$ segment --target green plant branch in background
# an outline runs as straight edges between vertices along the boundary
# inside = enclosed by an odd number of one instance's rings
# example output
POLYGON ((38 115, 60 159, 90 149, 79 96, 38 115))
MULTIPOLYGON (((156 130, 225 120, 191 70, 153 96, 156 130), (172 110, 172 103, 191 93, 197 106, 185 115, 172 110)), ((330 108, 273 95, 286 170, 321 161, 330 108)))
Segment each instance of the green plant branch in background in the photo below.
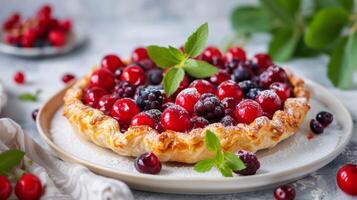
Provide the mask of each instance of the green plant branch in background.
POLYGON ((268 52, 275 61, 286 61, 293 58, 300 57, 310 57, 322 54, 326 54, 330 57, 328 65, 328 77, 335 86, 344 89, 350 87, 353 82, 353 73, 357 67, 357 56, 357 15, 354 14, 354 0, 315 0, 311 1, 295 0, 260 0, 260 5, 254 6, 242 6, 235 9, 231 16, 232 25, 237 34, 243 34, 250 35, 256 33, 268 33, 272 36, 268 46, 268 52))

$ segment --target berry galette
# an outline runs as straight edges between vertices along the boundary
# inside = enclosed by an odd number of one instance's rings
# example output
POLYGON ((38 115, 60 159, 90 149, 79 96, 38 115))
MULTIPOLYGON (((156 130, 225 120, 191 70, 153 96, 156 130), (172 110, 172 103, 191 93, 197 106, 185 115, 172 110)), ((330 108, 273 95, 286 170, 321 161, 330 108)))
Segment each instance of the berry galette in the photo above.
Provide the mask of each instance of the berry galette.
POLYGON ((224 151, 235 152, 239 150, 244 150, 252 152, 273 147, 281 141, 293 135, 299 128, 309 109, 309 101, 310 95, 302 80, 289 73, 284 69, 273 64, 269 56, 265 54, 257 54, 252 59, 248 59, 244 50, 238 47, 233 47, 224 53, 212 46, 198 51, 200 45, 193 43, 194 37, 190 37, 183 48, 150 46, 146 48, 137 48, 133 53, 129 62, 123 62, 117 55, 108 55, 103 58, 99 67, 94 68, 91 73, 77 81, 66 93, 64 100, 64 115, 79 133, 89 140, 102 147, 108 148, 123 156, 138 156, 152 151, 162 161, 174 161, 186 163, 194 163, 214 155, 205 146, 205 131, 209 129, 215 133, 221 142, 221 146, 224 151), (159 57, 165 57, 162 61, 159 57))

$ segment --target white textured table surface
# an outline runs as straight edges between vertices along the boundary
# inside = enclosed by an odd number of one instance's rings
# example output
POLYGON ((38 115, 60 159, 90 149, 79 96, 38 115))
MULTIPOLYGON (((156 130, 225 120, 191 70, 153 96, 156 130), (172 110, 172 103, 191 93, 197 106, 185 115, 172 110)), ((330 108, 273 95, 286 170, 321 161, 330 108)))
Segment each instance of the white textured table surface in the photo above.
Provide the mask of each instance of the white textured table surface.
MULTIPOLYGON (((25 131, 39 142, 43 143, 36 130, 35 124, 31 117, 32 110, 40 106, 48 98, 64 86, 60 79, 63 73, 70 72, 80 76, 84 75, 93 65, 98 63, 104 54, 114 52, 126 58, 136 46, 152 44, 170 44, 179 45, 184 42, 186 36, 197 26, 203 22, 174 22, 170 21, 157 23, 131 23, 103 20, 95 20, 87 21, 82 21, 83 29, 90 37, 91 41, 85 48, 68 55, 55 58, 37 59, 24 59, 0 55, 0 78, 4 83, 9 95, 9 100, 7 105, 1 113, 1 117, 9 117, 21 124, 25 131), (17 99, 18 94, 25 92, 33 92, 37 89, 43 89, 39 102, 33 103, 23 102, 17 99), (16 70, 22 70, 26 72, 27 84, 21 87, 13 83, 12 76, 16 70)), ((292 184, 294 185, 297 191, 297 199, 353 199, 342 193, 337 187, 335 181, 335 175, 340 166, 346 163, 357 163, 357 138, 355 133, 353 138, 344 152, 328 165, 314 173, 292 184)), ((273 199, 273 189, 268 189, 263 191, 237 194, 197 196, 191 195, 183 195, 165 194, 137 191, 132 191, 137 199, 192 199, 203 198, 208 200, 219 199, 273 199)), ((296 60, 284 65, 289 66, 291 70, 304 77, 309 78, 327 87, 331 87, 325 76, 326 70, 324 66, 328 60, 324 57, 307 60, 296 60)), ((226 20, 211 20, 210 25, 210 34, 209 39, 211 44, 221 44, 224 37, 231 33, 226 20)), ((266 37, 258 37, 246 47, 250 54, 265 50, 266 37)), ((355 101, 357 91, 341 92, 340 96, 351 107, 356 105, 355 101)), ((357 112, 353 111, 354 120, 356 120, 357 112)))

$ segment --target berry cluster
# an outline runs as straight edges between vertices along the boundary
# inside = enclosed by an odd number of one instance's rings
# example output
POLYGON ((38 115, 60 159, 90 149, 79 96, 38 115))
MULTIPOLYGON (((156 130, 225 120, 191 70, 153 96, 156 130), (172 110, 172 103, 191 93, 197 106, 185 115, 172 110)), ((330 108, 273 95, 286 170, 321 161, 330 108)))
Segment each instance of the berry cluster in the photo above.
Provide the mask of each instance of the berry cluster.
POLYGON ((312 132, 316 134, 320 134, 323 133, 324 129, 332 123, 333 119, 333 115, 330 113, 326 111, 320 111, 316 116, 316 118, 311 120, 310 123, 310 128, 312 132))
MULTIPOLYGON (((14 188, 15 190, 15 194, 18 199, 23 200, 31 199, 36 200, 41 198, 43 190, 42 185, 40 180, 36 175, 26 172, 18 179, 16 184, 14 188)), ((12 185, 10 181, 7 176, 0 175, 0 199, 4 200, 8 199, 13 191, 12 185)))
POLYGON ((67 35, 71 32, 72 26, 71 20, 61 20, 54 17, 52 13, 52 7, 49 5, 44 5, 37 11, 36 15, 27 19, 22 19, 19 13, 14 13, 6 19, 3 23, 2 28, 4 33, 3 41, 8 44, 14 46, 29 48, 33 47, 56 46, 56 47, 65 45, 67 39, 67 35))

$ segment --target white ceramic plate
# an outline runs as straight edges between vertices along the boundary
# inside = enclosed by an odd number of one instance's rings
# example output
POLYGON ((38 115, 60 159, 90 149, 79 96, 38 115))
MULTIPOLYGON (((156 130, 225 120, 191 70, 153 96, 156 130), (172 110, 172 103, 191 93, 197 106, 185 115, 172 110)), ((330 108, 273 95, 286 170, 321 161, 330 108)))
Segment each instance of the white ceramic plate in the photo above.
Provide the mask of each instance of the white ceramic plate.
MULTIPOLYGON (((65 45, 61 47, 55 47, 49 46, 43 47, 23 48, 9 45, 0 41, 0 52, 11 55, 15 56, 31 58, 38 57, 43 57, 59 55, 65 54, 84 44, 88 37, 84 36, 79 36, 78 34, 72 33, 68 36, 68 37, 67 41, 65 45)), ((0 38, 2 38, 2 36, 0 33, 0 38)))
POLYGON ((41 110, 37 122, 38 128, 44 139, 58 156, 62 159, 83 164, 97 173, 125 181, 130 186, 137 189, 160 192, 171 193, 227 193, 251 191, 273 186, 282 183, 296 180, 324 166, 334 159, 344 148, 350 139, 352 132, 352 120, 349 113, 338 99, 321 86, 310 81, 305 81, 312 92, 311 110, 299 131, 293 136, 282 142, 272 149, 260 151, 257 154, 261 163, 261 168, 257 174, 252 176, 236 176, 232 178, 223 178, 216 169, 204 174, 196 173, 191 165, 173 164, 174 163, 163 164, 163 168, 159 175, 148 175, 137 172, 133 165, 133 158, 123 157, 93 144, 83 139, 77 134, 73 130, 61 113, 62 100, 65 89, 59 93, 47 102, 41 110), (328 110, 334 114, 335 120, 321 135, 309 139, 308 121, 316 115, 320 110, 328 110))

